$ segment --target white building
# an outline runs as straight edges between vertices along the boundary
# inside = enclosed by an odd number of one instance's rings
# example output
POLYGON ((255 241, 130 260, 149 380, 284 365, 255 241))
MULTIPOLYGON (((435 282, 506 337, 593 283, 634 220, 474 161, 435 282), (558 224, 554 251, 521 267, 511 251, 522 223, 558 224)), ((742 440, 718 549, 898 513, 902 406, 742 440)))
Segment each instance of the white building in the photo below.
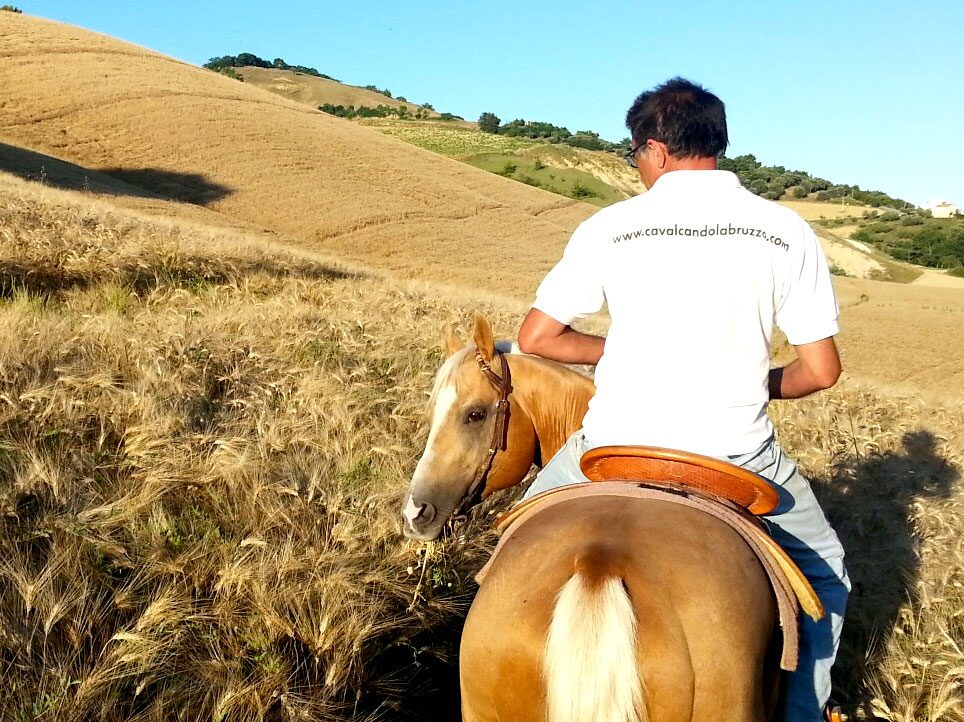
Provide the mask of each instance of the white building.
POLYGON ((955 215, 959 212, 958 208, 950 202, 943 200, 934 200, 924 205, 923 208, 931 211, 933 218, 949 218, 955 215))

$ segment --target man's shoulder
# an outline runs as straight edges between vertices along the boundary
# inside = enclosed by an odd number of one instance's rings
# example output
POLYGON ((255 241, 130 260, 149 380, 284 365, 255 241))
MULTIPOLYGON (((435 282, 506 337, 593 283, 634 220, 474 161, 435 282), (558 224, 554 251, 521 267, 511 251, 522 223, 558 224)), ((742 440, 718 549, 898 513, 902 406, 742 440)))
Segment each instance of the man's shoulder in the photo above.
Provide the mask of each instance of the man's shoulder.
POLYGON ((650 201, 647 199, 648 193, 645 193, 617 202, 609 206, 602 208, 580 224, 579 230, 583 232, 598 233, 608 233, 613 229, 619 229, 627 220, 639 219, 639 214, 646 211, 647 207, 651 205, 650 201))

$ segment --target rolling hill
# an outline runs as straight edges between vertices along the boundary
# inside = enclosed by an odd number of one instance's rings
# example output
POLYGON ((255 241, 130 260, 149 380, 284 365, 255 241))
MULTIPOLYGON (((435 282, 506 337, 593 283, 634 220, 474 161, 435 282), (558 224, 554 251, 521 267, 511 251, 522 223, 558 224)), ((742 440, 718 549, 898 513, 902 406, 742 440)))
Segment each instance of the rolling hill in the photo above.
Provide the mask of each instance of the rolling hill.
POLYGON ((2 13, 0 27, 6 43, 0 52, 0 142, 68 162, 138 186, 156 194, 198 205, 231 218, 279 233, 315 249, 329 251, 406 275, 520 292, 530 289, 533 269, 543 273, 554 261, 573 226, 592 212, 592 207, 498 177, 222 76, 95 33, 27 16, 2 13))

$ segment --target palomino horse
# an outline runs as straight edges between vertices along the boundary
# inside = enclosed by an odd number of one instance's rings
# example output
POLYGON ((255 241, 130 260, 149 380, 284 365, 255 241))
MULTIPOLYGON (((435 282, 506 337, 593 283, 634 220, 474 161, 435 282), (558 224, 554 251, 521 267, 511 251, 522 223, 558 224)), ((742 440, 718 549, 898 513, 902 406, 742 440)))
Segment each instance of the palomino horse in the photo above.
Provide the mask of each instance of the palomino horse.
MULTIPOLYGON (((535 516, 517 531, 495 561, 473 603, 463 631, 459 661, 464 722, 710 722, 769 719, 778 668, 771 646, 777 610, 767 577, 749 547, 730 526, 698 510, 654 500, 598 497, 564 501, 535 516)), ((591 381, 557 364, 529 356, 496 354, 489 322, 477 316, 473 345, 465 348, 450 331, 446 342, 449 356, 438 373, 431 397, 431 430, 403 505, 405 535, 431 541, 465 501, 520 483, 535 462, 548 461, 580 425, 595 387, 591 381)))

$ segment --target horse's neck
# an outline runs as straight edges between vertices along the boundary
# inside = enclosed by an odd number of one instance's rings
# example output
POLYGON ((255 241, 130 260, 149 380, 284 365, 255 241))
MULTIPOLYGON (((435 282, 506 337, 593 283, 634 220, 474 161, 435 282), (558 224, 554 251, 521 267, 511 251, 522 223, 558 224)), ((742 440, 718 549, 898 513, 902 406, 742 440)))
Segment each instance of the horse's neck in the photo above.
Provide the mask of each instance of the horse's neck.
POLYGON ((556 363, 532 357, 522 356, 513 356, 513 383, 514 393, 534 426, 539 445, 542 463, 546 464, 564 444, 569 437, 580 428, 590 400, 596 391, 592 380, 556 363))

